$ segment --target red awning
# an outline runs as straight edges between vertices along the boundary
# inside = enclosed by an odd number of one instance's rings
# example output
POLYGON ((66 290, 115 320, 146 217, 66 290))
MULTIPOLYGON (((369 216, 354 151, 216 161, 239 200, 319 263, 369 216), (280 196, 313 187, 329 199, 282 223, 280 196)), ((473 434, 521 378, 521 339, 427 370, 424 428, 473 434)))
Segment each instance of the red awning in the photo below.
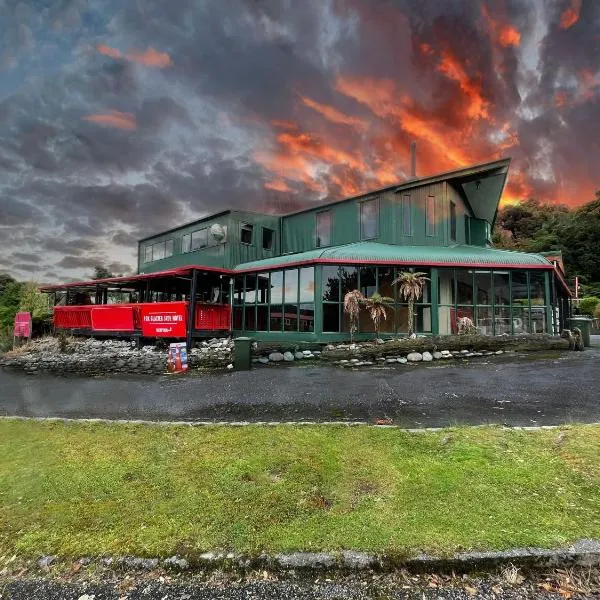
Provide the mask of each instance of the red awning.
POLYGON ((229 275, 232 272, 226 269, 203 266, 190 265, 188 266, 145 274, 117 277, 51 285, 45 285, 40 287, 40 292, 50 292, 64 290, 71 288, 94 288, 98 285, 121 287, 137 282, 152 279, 171 277, 182 277, 191 275, 192 270, 196 270, 206 272, 212 272, 229 275))

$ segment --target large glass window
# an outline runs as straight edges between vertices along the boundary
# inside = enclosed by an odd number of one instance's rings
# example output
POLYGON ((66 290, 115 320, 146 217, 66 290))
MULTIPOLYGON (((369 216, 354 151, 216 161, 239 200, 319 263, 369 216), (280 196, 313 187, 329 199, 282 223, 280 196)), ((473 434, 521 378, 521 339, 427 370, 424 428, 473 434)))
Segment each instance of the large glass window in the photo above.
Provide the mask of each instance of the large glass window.
POLYGON ((263 237, 262 240, 262 245, 263 249, 267 249, 269 250, 273 248, 275 232, 274 230, 269 228, 263 227, 262 230, 263 237))
POLYGON ((182 253, 186 253, 190 252, 191 248, 191 234, 184 234, 182 238, 182 253))
POLYGON ((428 196, 426 200, 426 236, 435 236, 436 231, 435 196, 428 196))
POLYGON ((315 287, 314 267, 309 267, 300 269, 300 281, 299 300, 302 304, 307 302, 314 303, 315 287))
POLYGON ((326 301, 338 302, 340 298, 339 286, 340 284, 340 279, 337 266, 333 266, 327 265, 322 268, 322 278, 323 300, 326 301))
POLYGON ((152 255, 153 257, 152 247, 153 246, 149 245, 145 247, 145 263, 152 262, 152 255))
POLYGON ((153 245, 153 259, 154 261, 163 259, 165 256, 165 243, 164 241, 153 245))
POLYGON ((491 271, 475 271, 475 296, 477 304, 484 305, 492 305, 492 284, 491 271))
POLYGON ((244 302, 247 304, 254 304, 256 301, 257 294, 256 296, 257 275, 253 274, 248 274, 244 277, 246 277, 245 283, 244 302))
POLYGON ((332 211, 328 210, 326 211, 316 212, 316 247, 323 247, 331 245, 332 219, 332 211))
POLYGON ((402 199, 402 210, 403 234, 408 236, 412 236, 412 200, 410 195, 404 195, 402 199))
POLYGON ((473 304, 473 274, 472 270, 458 269, 456 271, 457 297, 457 304, 462 305, 473 304))
POLYGON ((376 238, 378 233, 378 208, 379 204, 378 199, 365 201, 360 203, 360 230, 361 240, 366 240, 376 238))
POLYGON ((495 271, 493 275, 494 285, 494 301, 496 305, 510 305, 510 292, 509 271, 495 271))
POLYGON ((242 244, 251 245, 253 240, 253 225, 249 224, 242 224, 241 229, 240 239, 242 244))
POLYGON ((196 231, 191 234, 191 249, 192 251, 207 247, 208 243, 208 230, 204 227, 203 229, 196 231))
POLYGON ((174 250, 174 239, 170 239, 165 241, 165 257, 169 257, 173 256, 174 250))
POLYGON ((286 270, 284 274, 285 287, 284 288, 284 300, 287 304, 291 302, 296 303, 298 299, 298 276, 299 274, 297 269, 292 269, 290 270, 286 270))
POLYGON ((270 273, 270 287, 269 302, 271 305, 281 303, 283 302, 283 271, 275 271, 270 273))
POLYGON ((376 272, 376 268, 372 267, 366 268, 361 268, 359 273, 360 277, 360 291, 364 296, 369 297, 373 295, 377 290, 376 272))

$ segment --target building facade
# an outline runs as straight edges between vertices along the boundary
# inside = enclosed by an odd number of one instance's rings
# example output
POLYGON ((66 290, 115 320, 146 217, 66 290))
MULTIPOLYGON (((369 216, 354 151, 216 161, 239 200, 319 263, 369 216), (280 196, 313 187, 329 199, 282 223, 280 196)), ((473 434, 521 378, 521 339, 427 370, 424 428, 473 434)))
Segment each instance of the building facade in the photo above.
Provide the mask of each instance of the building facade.
MULTIPOLYGON (((361 195, 281 216, 229 210, 144 239, 138 243, 138 276, 70 285, 72 289, 95 291, 93 303, 106 305, 109 290, 129 290, 131 305, 173 302, 186 302, 187 338, 218 332, 249 335, 258 340, 300 340, 331 341, 348 338, 350 323, 343 309, 344 294, 357 288, 367 297, 377 292, 390 299, 380 330, 382 338, 408 332, 408 308, 393 282, 401 272, 411 270, 425 273, 428 280, 416 307, 414 329, 420 334, 448 334, 456 332, 458 318, 470 317, 481 334, 557 333, 568 315, 570 293, 558 266, 543 256, 495 249, 491 246, 491 233, 509 169, 508 158, 431 177, 416 179, 361 195), (217 316, 210 322, 197 321, 198 307, 217 316)), ((371 338, 374 333, 373 324, 365 311, 360 316, 356 338, 371 338)), ((55 286, 46 290, 63 295, 68 286, 55 286)), ((57 312, 67 312, 72 300, 67 297, 57 312)))

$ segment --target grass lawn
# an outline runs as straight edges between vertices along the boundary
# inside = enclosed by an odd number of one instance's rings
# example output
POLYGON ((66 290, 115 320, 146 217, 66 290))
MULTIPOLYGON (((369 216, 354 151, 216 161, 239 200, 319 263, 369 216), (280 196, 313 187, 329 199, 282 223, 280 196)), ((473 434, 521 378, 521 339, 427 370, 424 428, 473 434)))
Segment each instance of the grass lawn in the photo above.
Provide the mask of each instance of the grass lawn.
POLYGON ((81 556, 105 553, 163 556, 220 549, 246 552, 354 549, 402 554, 420 549, 440 553, 469 549, 499 549, 515 546, 560 546, 582 537, 600 537, 600 427, 582 426, 532 432, 486 428, 459 428, 437 433, 412 434, 393 429, 362 426, 182 427, 31 422, 0 420, 0 554, 81 556))

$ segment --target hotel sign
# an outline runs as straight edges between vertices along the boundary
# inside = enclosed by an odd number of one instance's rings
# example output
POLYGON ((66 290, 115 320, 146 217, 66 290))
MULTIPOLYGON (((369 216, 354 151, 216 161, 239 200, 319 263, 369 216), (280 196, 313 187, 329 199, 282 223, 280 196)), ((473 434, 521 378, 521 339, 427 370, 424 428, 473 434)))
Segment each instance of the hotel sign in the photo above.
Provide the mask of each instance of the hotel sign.
POLYGON ((143 305, 141 310, 142 330, 143 337, 156 337, 185 338, 187 331, 187 302, 167 302, 165 303, 155 303, 143 305))

